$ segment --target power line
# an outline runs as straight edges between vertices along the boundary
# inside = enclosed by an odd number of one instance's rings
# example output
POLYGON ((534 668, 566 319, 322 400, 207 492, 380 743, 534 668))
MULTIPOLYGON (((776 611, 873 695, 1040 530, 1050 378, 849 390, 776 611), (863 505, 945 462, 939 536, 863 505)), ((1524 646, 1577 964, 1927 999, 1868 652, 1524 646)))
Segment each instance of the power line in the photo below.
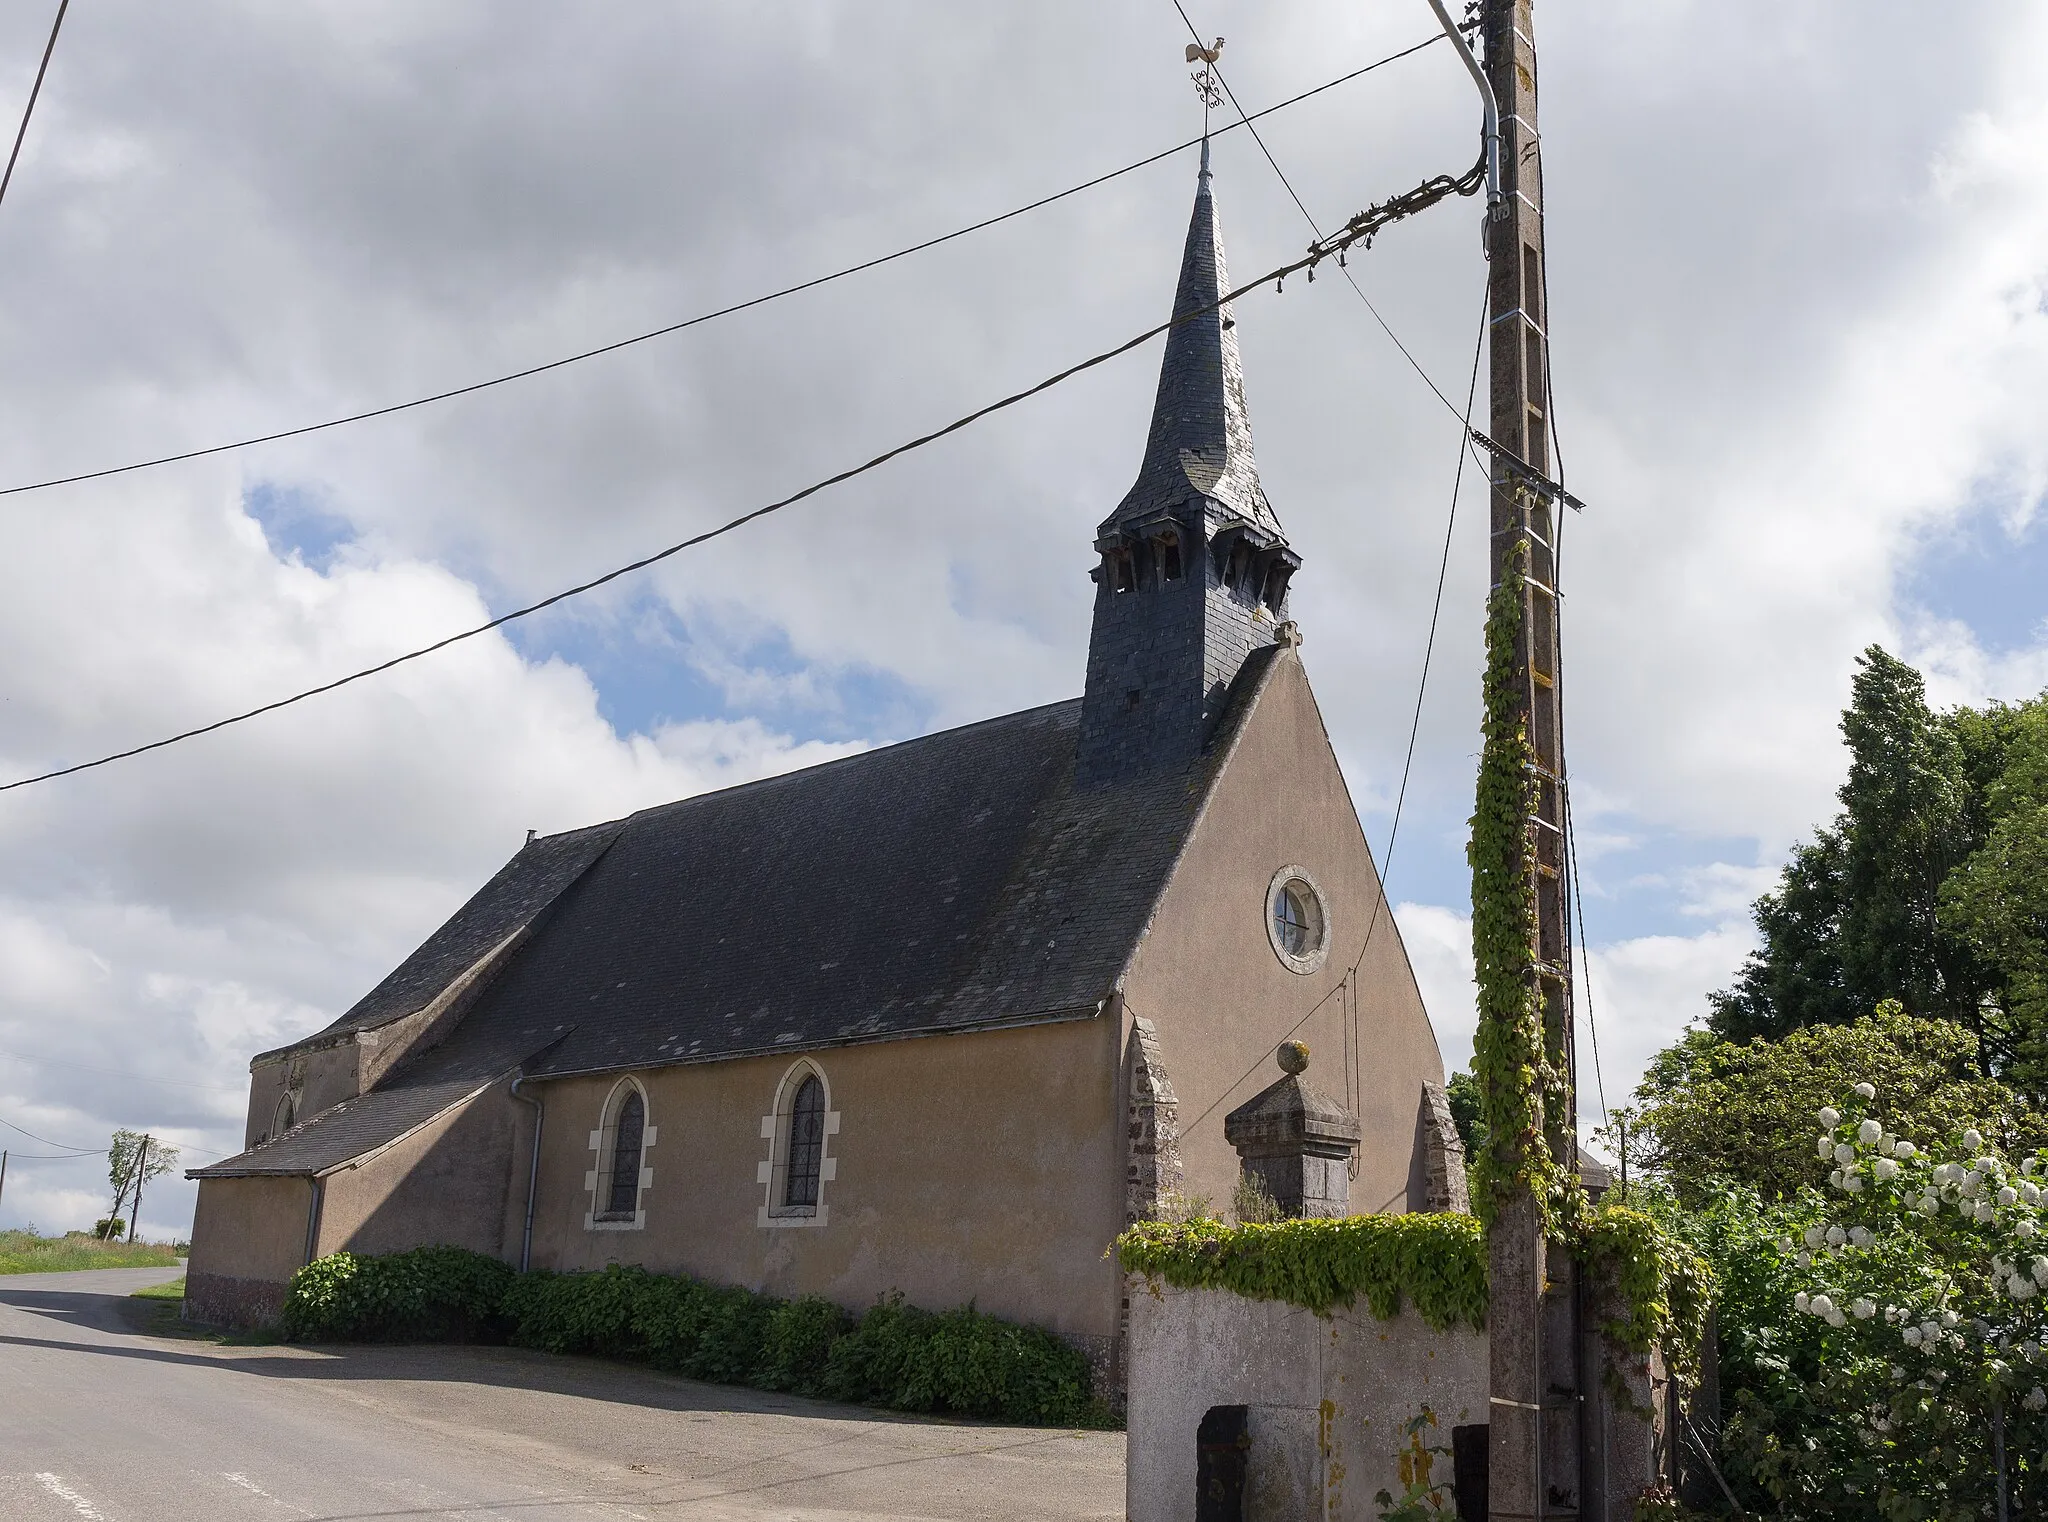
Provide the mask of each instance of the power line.
MULTIPOLYGON (((1012 220, 1200 145, 1198 137, 1021 206, 875 258, 621 340, 482 380, 412 399, 313 423, 113 466, 1 488, 0 498, 132 473, 311 434, 408 411, 505 385, 636 346, 862 273, 1012 220)), ((1418 52, 1443 39, 1439 34, 1243 118, 1226 131, 1285 109, 1418 52)))
POLYGON ((0 200, 3 200, 21 151, 25 137, 57 40, 68 6, 68 0, 60 0, 51 31, 35 77, 7 163, 4 175, 0 175, 0 200))
POLYGON ((56 1146, 74 1155, 82 1157, 104 1155, 108 1149, 96 1149, 72 1148, 65 1144, 29 1131, 0 1117, 0 1126, 4 1126, 42 1144, 56 1146))
POLYGON ((492 631, 694 548, 956 433, 997 412, 1017 404, 1133 350, 1176 327, 1184 325, 1267 284, 1278 285, 1287 276, 1309 268, 1373 235, 1379 228, 1430 202, 1400 196, 1375 210, 1379 220, 1356 216, 1345 229, 1311 248, 1307 255, 1243 284, 1210 303, 1184 313, 947 424, 791 494, 647 556, 471 628, 339 678, 222 719, 88 761, 0 784, 1 793, 87 771, 196 738, 323 695, 492 631))

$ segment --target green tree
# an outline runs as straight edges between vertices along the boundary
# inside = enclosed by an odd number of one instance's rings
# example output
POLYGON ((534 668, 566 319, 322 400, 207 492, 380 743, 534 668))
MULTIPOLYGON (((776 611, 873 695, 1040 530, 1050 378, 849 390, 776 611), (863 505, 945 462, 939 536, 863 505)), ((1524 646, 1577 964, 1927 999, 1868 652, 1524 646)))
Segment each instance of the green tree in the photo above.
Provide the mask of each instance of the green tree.
POLYGON ((1988 780, 2003 774, 2013 731, 2012 710, 1934 712, 1928 707, 1921 673, 1873 645, 1861 655, 1841 727, 1851 758, 1837 819, 1796 850, 1775 891, 1758 900, 1753 912, 1764 945, 1745 962, 1734 987, 1711 996, 1710 1028, 1724 1038, 1779 1037, 1809 1025, 1849 1023, 1884 999, 1897 998, 1923 1014, 1963 1022, 1978 1033, 1989 1066, 2006 1056, 2002 1031, 1984 1024, 1985 997, 1999 980, 1970 939, 1945 927, 1939 914, 1945 880, 1984 843, 1991 824, 1988 780))
POLYGON ((125 1129, 113 1131, 108 1155, 110 1183, 114 1190, 114 1202, 104 1234, 110 1236, 126 1225, 132 1238, 135 1217, 140 1210, 131 1209, 128 1221, 121 1220, 123 1199, 139 1204, 142 1186, 169 1173, 179 1162, 179 1150, 152 1137, 125 1129))
POLYGON ((1872 1073, 1884 1078, 1889 1113, 1897 1127, 1928 1135, 1948 1135, 1972 1126, 2013 1146, 2040 1140, 2041 1122, 2006 1085, 1981 1076, 1975 1032, 1955 1022, 1914 1017, 1892 1000, 1861 1021, 1800 1029, 1779 1040, 1728 1041, 1698 1028, 1654 1059, 1637 1094, 1642 1111, 1635 1123, 1649 1162, 1684 1204, 1697 1208, 1729 1185, 1749 1186, 1765 1201, 1787 1200, 1812 1179, 1816 1112, 1872 1073))
POLYGON ((1449 1109, 1469 1163, 1479 1156, 1487 1141, 1487 1132, 1483 1114, 1483 1104, 1477 1079, 1469 1072, 1453 1072, 1446 1081, 1445 1090, 1449 1109))
POLYGON ((1985 841, 1945 881, 1939 898, 1943 930, 1963 942, 1993 974, 1994 987, 1987 1001, 1987 1016, 2000 1025, 2011 1053, 2010 1076, 2015 1084, 2033 1096, 2048 1094, 2048 704, 2038 702, 2020 709, 1999 709, 1995 718, 2003 730, 2002 768, 1984 791, 1985 841))

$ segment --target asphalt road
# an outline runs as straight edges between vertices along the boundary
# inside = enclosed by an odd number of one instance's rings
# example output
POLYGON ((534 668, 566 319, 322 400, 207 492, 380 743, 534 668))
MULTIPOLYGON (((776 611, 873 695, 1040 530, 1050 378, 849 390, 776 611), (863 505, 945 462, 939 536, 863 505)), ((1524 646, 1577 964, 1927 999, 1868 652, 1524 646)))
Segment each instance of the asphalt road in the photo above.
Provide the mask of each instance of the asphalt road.
POLYGON ((458 1518, 534 1522, 622 1518, 850 1522, 872 1518, 992 1519, 1004 1522, 1122 1517, 1123 1436, 920 1420, 688 1381, 616 1365, 494 1348, 234 1348, 140 1332, 129 1291, 176 1276, 173 1269, 0 1277, 0 1518, 15 1522, 267 1522, 458 1518))

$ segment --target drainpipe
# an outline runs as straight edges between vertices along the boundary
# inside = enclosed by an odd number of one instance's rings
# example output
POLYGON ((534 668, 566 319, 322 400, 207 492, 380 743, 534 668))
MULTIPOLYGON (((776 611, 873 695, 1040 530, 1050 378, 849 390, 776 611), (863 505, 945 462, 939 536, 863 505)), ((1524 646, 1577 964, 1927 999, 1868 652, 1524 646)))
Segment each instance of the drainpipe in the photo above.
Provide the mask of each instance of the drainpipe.
POLYGON ((316 1175, 309 1178, 311 1193, 308 1215, 304 1253, 305 1261, 311 1263, 315 1259, 324 1198, 324 1178, 316 1175))
POLYGON ((535 1118, 519 1267, 522 1273, 529 1271, 537 1189, 537 1180, 544 1123, 544 1103, 539 1097, 531 1097, 520 1092, 527 1075, 522 1073, 513 1080, 509 1092, 512 1098, 533 1107, 535 1118))

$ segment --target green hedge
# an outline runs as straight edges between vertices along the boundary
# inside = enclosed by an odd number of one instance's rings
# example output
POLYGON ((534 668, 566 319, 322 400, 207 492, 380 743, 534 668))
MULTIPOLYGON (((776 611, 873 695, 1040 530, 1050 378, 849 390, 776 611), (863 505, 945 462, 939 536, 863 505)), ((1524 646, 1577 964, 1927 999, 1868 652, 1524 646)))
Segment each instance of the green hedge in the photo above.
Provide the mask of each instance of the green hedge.
POLYGON ((1414 1213, 1294 1220, 1233 1226, 1204 1218, 1181 1224, 1143 1221, 1120 1236, 1113 1247, 1122 1268, 1177 1287, 1226 1289, 1249 1298, 1283 1300, 1323 1315, 1363 1298, 1374 1317, 1387 1320, 1411 1303, 1430 1325, 1441 1330, 1460 1323, 1483 1328, 1487 1305, 1487 1251, 1483 1227, 1470 1215, 1414 1213))
POLYGON ((502 1261, 456 1247, 428 1246, 404 1252, 368 1257, 342 1252, 310 1262, 294 1274, 287 1293, 281 1328, 287 1338, 304 1341, 457 1341, 502 1340, 509 1326, 502 1306, 517 1274, 502 1261))
POLYGON ((515 1272, 500 1261, 457 1248, 431 1247, 374 1258, 338 1253, 299 1269, 288 1290, 283 1323, 286 1336, 299 1341, 497 1340, 549 1351, 627 1359, 694 1378, 887 1407, 1048 1425, 1107 1424, 1107 1409, 1092 1396, 1090 1368, 1081 1353, 1048 1332, 983 1315, 970 1306, 939 1314, 905 1306, 900 1296, 888 1297, 857 1318, 818 1296, 786 1300, 620 1265, 590 1273, 515 1272))

